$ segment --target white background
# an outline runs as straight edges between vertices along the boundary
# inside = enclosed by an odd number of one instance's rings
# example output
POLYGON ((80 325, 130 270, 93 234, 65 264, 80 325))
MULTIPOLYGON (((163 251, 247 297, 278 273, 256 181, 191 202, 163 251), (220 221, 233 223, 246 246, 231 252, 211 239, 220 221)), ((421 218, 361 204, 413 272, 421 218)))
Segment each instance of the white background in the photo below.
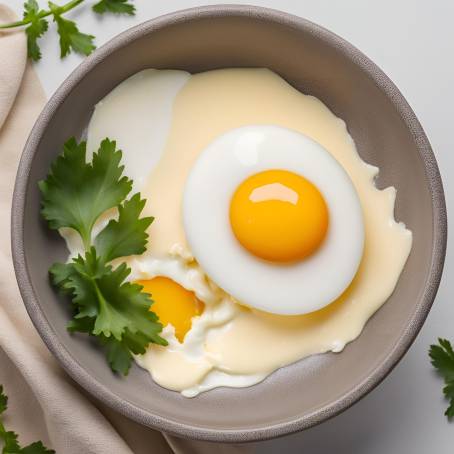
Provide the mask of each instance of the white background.
MULTIPOLYGON (((419 118, 431 142, 441 170, 449 209, 454 204, 454 136, 453 117, 454 95, 454 2, 450 0, 283 0, 256 1, 249 0, 249 3, 283 10, 306 18, 326 27, 354 44, 380 66, 402 91, 419 118)), ((446 404, 442 397, 442 380, 432 371, 427 354, 428 346, 440 336, 454 339, 454 280, 449 278, 454 266, 454 251, 451 243, 448 248, 444 277, 434 306, 418 338, 408 353, 387 379, 373 392, 345 413, 319 426, 299 434, 257 445, 257 452, 263 453, 360 454, 446 454, 454 452, 454 423, 449 424, 443 414, 446 404)), ((98 46, 119 32, 144 20, 169 12, 203 4, 198 1, 180 0, 136 0, 137 16, 123 18, 108 16, 98 19, 89 9, 94 0, 90 0, 68 16, 79 23, 81 31, 95 35, 98 46)), ((44 58, 35 66, 49 97, 81 60, 79 56, 71 55, 62 62, 59 58, 58 42, 53 24, 41 44, 44 58)), ((21 13, 23 0, 6 0, 6 3, 21 13)), ((38 0, 45 7, 45 0, 38 0)))

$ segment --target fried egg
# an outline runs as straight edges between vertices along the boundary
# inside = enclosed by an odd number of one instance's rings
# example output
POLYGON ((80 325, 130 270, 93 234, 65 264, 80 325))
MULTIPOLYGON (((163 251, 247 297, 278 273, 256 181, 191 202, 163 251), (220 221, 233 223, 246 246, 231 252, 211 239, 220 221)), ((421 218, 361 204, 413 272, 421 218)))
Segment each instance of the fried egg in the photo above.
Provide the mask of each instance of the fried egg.
POLYGON ((197 261, 214 282, 243 304, 272 313, 290 315, 308 313, 320 309, 335 300, 349 285, 357 271, 363 252, 364 232, 361 207, 356 191, 348 175, 333 157, 320 145, 302 134, 278 126, 260 125, 234 129, 219 137, 202 152, 193 166, 183 191, 183 224, 189 247, 197 261), (212 252, 217 249, 222 251, 222 259, 212 252))
MULTIPOLYGON (((359 336, 367 320, 391 295, 410 252, 412 233, 394 218, 395 188, 377 189, 374 183, 378 169, 362 161, 343 121, 335 116, 319 99, 298 92, 277 75, 266 69, 224 69, 192 75, 182 71, 145 70, 124 81, 97 105, 88 128, 88 151, 94 151, 105 136, 116 139, 123 151, 125 170, 147 201, 144 214, 156 217, 149 229, 150 241, 145 254, 125 259, 132 270, 130 279, 140 283, 156 303, 151 307, 165 324, 162 335, 170 342, 167 348, 151 344, 145 354, 136 357, 137 364, 149 371, 156 384, 190 397, 219 386, 246 387, 260 382, 277 369, 314 354, 330 351, 340 352, 346 344, 359 336)), ((68 231, 62 231, 72 255, 79 246, 68 231)), ((98 230, 106 221, 106 217, 98 222, 98 230)))

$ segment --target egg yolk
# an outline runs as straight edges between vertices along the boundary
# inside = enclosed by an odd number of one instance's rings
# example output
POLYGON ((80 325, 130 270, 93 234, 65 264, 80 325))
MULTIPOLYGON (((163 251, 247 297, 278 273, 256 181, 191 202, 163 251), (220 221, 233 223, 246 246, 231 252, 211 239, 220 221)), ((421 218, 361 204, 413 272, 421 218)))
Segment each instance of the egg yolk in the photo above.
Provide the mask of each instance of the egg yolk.
POLYGON ((235 236, 242 246, 254 255, 266 260, 274 262, 291 262, 304 259, 318 249, 325 237, 328 229, 329 219, 328 208, 322 195, 315 185, 302 176, 286 170, 268 170, 253 175, 241 183, 236 190, 231 200, 230 207, 230 223, 235 236))
POLYGON ((182 343, 185 336, 192 326, 192 317, 202 314, 205 305, 195 296, 194 292, 188 290, 169 278, 159 276, 149 280, 140 280, 136 282, 144 287, 142 291, 150 294, 154 302, 150 309, 159 317, 161 323, 165 326, 170 323, 175 329, 175 336, 182 343))

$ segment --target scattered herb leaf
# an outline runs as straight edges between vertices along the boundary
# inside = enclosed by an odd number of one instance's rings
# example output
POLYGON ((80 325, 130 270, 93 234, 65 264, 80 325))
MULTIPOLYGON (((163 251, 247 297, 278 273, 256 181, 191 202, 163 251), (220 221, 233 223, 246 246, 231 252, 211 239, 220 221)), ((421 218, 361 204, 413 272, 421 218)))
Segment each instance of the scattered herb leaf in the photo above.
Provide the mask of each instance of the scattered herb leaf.
POLYGON ((86 143, 82 142, 78 145, 75 139, 71 137, 64 145, 62 154, 52 163, 50 172, 47 178, 38 184, 43 196, 43 207, 42 214, 52 229, 58 229, 62 227, 69 227, 74 229, 80 234, 87 250, 91 240, 91 231, 95 222, 103 212, 120 204, 132 189, 132 181, 125 176, 121 176, 124 169, 120 164, 122 154, 120 150, 115 150, 116 143, 107 139, 102 141, 98 152, 93 154, 92 163, 86 163, 86 143))
POLYGON ((41 17, 43 11, 39 9, 39 6, 36 0, 27 0, 24 4, 24 8, 23 19, 29 23, 25 30, 27 37, 28 57, 35 61, 41 59, 41 51, 36 41, 48 30, 48 24, 47 20, 41 17))
POLYGON ((2 385, 0 385, 0 415, 6 411, 7 407, 8 399, 6 395, 4 394, 2 385))
POLYGON ((55 453, 55 451, 47 449, 40 440, 31 444, 21 449, 20 454, 50 454, 55 453))
MULTIPOLYGON (((56 24, 59 37, 60 47, 60 57, 63 58, 72 51, 84 55, 88 55, 95 49, 94 36, 80 32, 75 22, 64 18, 63 15, 76 7, 86 0, 72 0, 60 6, 50 1, 48 3, 49 9, 45 10, 40 9, 37 0, 26 0, 24 4, 23 19, 15 22, 4 24, 0 24, 0 30, 25 26, 25 32, 27 36, 28 54, 29 58, 37 62, 41 57, 41 52, 38 43, 38 39, 42 37, 48 30, 48 22, 45 18, 51 15, 56 24)), ((135 6, 127 0, 102 0, 91 7, 95 12, 99 14, 109 13, 135 15, 135 6)))
POLYGON ((63 58, 72 51, 85 55, 89 55, 96 47, 93 42, 95 36, 86 34, 80 32, 75 22, 63 18, 61 8, 57 5, 49 1, 49 6, 53 16, 53 18, 57 25, 57 31, 59 35, 60 51, 60 57, 63 58))
MULTIPOLYGON (((55 451, 46 448, 41 441, 36 442, 24 447, 20 447, 18 440, 18 436, 15 432, 6 430, 1 420, 0 421, 0 440, 3 444, 2 454, 55 454, 55 451)), ((0 385, 0 416, 6 411, 8 399, 6 395, 4 394, 2 385, 0 385)))
POLYGON ((122 154, 116 147, 116 143, 108 139, 103 140, 91 163, 86 162, 86 142, 77 143, 72 137, 64 145, 63 153, 52 164, 48 177, 39 183, 42 196, 42 214, 51 229, 66 227, 76 230, 82 238, 85 252, 66 264, 56 263, 49 269, 52 283, 71 297, 75 316, 68 325, 68 331, 87 333, 96 338, 105 349, 108 362, 113 370, 126 375, 131 365, 134 354, 143 354, 150 343, 167 345, 166 340, 159 336, 162 326, 154 312, 149 310, 152 303, 150 296, 142 291, 142 286, 126 281, 131 271, 124 262, 114 268, 110 262, 121 257, 140 254, 145 251, 148 237, 146 230, 154 218, 140 216, 146 202, 137 194, 126 200, 132 188, 132 181, 122 175, 124 167, 120 165, 122 154), (93 225, 103 213, 112 208, 118 208, 118 218, 112 220, 92 239, 93 225))
POLYGON ((135 6, 126 0, 101 0, 92 7, 93 11, 99 14, 103 14, 104 13, 109 12, 117 14, 122 14, 135 15, 135 6))
POLYGON ((443 378, 445 383, 443 390, 444 395, 448 399, 450 404, 445 413, 449 420, 454 417, 454 351, 449 341, 445 339, 440 338, 438 339, 439 345, 430 345, 429 355, 431 359, 431 363, 437 370, 443 378))
POLYGON ((95 246, 103 261, 106 263, 117 258, 125 256, 142 254, 146 249, 147 237, 146 230, 154 219, 150 217, 140 219, 140 214, 145 206, 145 200, 141 200, 139 194, 135 194, 130 200, 125 201, 123 205, 118 207, 119 215, 118 220, 111 219, 107 226, 96 236, 95 246))

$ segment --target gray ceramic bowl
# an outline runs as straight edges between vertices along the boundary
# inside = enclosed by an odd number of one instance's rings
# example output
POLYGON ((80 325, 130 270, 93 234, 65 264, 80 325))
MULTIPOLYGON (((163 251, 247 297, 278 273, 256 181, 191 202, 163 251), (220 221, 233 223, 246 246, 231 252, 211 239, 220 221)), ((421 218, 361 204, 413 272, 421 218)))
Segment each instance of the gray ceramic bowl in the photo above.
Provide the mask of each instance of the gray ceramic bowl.
POLYGON ((68 373, 86 390, 118 411, 141 423, 182 436, 215 441, 246 441, 270 438, 310 427, 346 409, 376 386, 391 370, 409 347, 422 325, 433 302, 442 272, 446 238, 446 215, 441 179, 429 143, 416 117, 398 90, 380 69, 354 47, 335 35, 305 20, 272 10, 243 6, 214 6, 183 11, 148 21, 116 37, 84 61, 61 86, 42 112, 27 142, 18 171, 12 211, 12 245, 17 278, 27 310, 44 341, 68 373), (396 214, 414 232, 413 250, 394 294, 369 322, 360 337, 339 354, 328 354, 310 358, 280 370, 259 385, 245 389, 219 389, 188 399, 155 385, 147 373, 135 366, 127 379, 116 377, 109 370, 101 353, 83 336, 70 336, 65 328, 68 317, 67 303, 59 298, 49 284, 47 270, 54 261, 65 259, 66 251, 62 240, 46 228, 39 215, 40 199, 36 182, 44 177, 65 140, 72 135, 81 135, 97 102, 122 80, 146 67, 183 69, 193 72, 225 67, 267 67, 275 71, 300 90, 318 97, 346 122, 363 159, 381 168, 378 186, 394 185, 398 191, 396 214))

